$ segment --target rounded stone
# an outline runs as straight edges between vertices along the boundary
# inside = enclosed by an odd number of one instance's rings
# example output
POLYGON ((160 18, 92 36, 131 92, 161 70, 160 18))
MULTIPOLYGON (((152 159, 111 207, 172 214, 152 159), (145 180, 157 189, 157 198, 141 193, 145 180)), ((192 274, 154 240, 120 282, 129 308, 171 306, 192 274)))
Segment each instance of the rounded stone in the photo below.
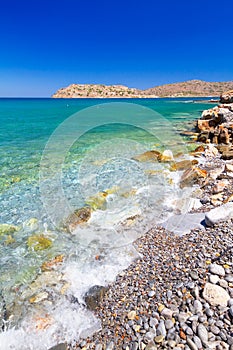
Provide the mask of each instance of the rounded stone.
POLYGON ((215 284, 217 284, 220 278, 219 277, 219 276, 211 274, 210 276, 209 274, 209 279, 210 283, 215 284))
POLYGON ((165 326, 168 331, 170 329, 173 328, 174 325, 171 319, 167 319, 166 321, 165 319, 165 326))
POLYGON ((159 335, 154 338, 154 339, 156 343, 162 343, 164 339, 164 336, 163 335, 159 335))
POLYGON ((211 264, 209 268, 211 273, 216 275, 224 277, 225 275, 225 271, 223 267, 222 266, 215 263, 213 264, 211 264))
POLYGON ((200 339, 201 339, 202 343, 204 343, 208 341, 208 332, 204 325, 203 324, 199 324, 197 328, 197 334, 200 339))

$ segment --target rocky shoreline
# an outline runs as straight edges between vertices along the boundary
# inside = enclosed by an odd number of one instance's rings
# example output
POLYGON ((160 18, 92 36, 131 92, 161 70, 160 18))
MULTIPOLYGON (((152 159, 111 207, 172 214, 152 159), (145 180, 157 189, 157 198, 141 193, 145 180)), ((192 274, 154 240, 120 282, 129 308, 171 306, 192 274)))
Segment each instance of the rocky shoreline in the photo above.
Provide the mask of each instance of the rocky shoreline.
MULTIPOLYGON (((103 329, 89 338, 81 340, 76 344, 67 348, 77 350, 84 349, 110 350, 114 349, 141 350, 171 349, 178 350, 225 349, 233 350, 233 197, 233 156, 226 157, 222 147, 227 146, 227 152, 231 152, 232 142, 232 135, 223 139, 221 130, 225 130, 225 136, 230 134, 233 123, 233 110, 230 97, 223 113, 221 106, 216 108, 214 113, 204 111, 201 120, 196 123, 199 133, 199 141, 205 141, 206 145, 199 146, 191 155, 196 161, 189 164, 176 164, 176 170, 180 166, 183 171, 181 186, 187 186, 198 185, 198 197, 203 206, 191 212, 202 212, 204 217, 203 229, 196 227, 184 236, 178 236, 162 227, 155 227, 135 242, 135 246, 142 257, 132 264, 116 278, 115 282, 105 291, 98 293, 98 302, 94 307, 89 304, 101 321, 103 329), (208 122, 208 138, 202 140, 203 130, 199 129, 203 120, 208 122), (210 138, 212 132, 216 137, 210 138), (217 124, 212 125, 213 119, 217 124), (205 119, 207 115, 212 117, 205 119)), ((64 343, 59 349, 67 349, 64 343)))

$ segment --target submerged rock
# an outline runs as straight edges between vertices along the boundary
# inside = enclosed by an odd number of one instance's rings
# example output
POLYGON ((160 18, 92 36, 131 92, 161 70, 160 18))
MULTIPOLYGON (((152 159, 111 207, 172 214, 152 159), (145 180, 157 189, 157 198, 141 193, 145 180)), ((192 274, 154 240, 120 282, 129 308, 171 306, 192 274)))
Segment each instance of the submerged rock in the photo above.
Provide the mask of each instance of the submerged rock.
POLYGON ((47 261, 42 264, 41 269, 44 273, 44 271, 49 271, 51 270, 60 264, 64 261, 64 255, 59 255, 54 258, 48 261, 47 261))
POLYGON ((132 159, 133 159, 140 162, 154 162, 159 160, 157 159, 163 155, 158 151, 154 150, 150 150, 152 151, 147 151, 139 155, 133 157, 132 159))
POLYGON ((183 160, 178 162, 174 162, 172 165, 171 164, 170 171, 179 171, 183 170, 190 169, 191 166, 198 164, 198 162, 195 158, 194 160, 183 160))
POLYGON ((30 230, 37 230, 39 226, 38 223, 38 219, 36 218, 32 218, 28 220, 24 223, 23 227, 24 225, 24 228, 26 228, 30 230))
POLYGON ((31 248, 35 251, 39 251, 47 249, 51 247, 52 245, 52 240, 47 237, 43 234, 38 234, 29 237, 27 242, 28 246, 29 247, 31 248))
POLYGON ((17 226, 9 224, 0 224, 0 236, 9 235, 10 235, 18 231, 19 231, 20 228, 17 226))
POLYGON ((89 310, 93 311, 97 308, 99 304, 102 300, 104 296, 104 295, 108 289, 107 287, 96 285, 92 287, 91 287, 89 291, 86 294, 84 298, 86 305, 89 310))
POLYGON ((106 192, 100 192, 96 195, 91 197, 86 200, 86 205, 87 205, 93 210, 98 210, 96 209, 104 210, 106 209, 107 201, 106 203, 106 198, 108 195, 108 193, 106 192))
POLYGON ((63 225, 63 228, 69 232, 71 232, 71 233, 80 225, 87 222, 90 219, 91 215, 91 208, 87 206, 86 207, 80 208, 76 210, 70 215, 68 217, 65 221, 63 225))

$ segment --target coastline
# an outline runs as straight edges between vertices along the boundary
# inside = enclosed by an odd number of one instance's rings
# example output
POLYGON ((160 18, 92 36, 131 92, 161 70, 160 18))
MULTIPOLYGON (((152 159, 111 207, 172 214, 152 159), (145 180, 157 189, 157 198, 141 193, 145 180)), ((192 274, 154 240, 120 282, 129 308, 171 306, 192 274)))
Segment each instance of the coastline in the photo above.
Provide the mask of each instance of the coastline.
POLYGON ((204 230, 199 228, 196 221, 196 228, 191 229, 189 233, 180 236, 157 225, 137 240, 134 244, 141 257, 132 263, 128 268, 118 275, 114 283, 110 285, 106 293, 101 296, 95 309, 95 313, 101 321, 102 327, 101 331, 86 339, 82 339, 74 345, 70 345, 67 349, 86 349, 109 350, 115 349, 140 350, 173 349, 177 350, 188 349, 196 350, 201 349, 233 349, 233 234, 233 220, 232 211, 228 216, 224 206, 228 206, 233 210, 232 196, 233 190, 232 161, 222 160, 221 155, 213 145, 207 144, 194 154, 199 160, 198 168, 206 175, 202 176, 192 174, 190 181, 197 184, 199 190, 197 198, 201 199, 202 207, 190 212, 195 213, 202 213, 205 219, 204 230), (214 208, 219 208, 223 215, 217 220, 212 218, 216 216, 214 208), (208 216, 214 220, 209 222, 208 216))
MULTIPOLYGON (((229 197, 232 192, 232 181, 231 177, 222 179, 228 181, 228 184, 225 183, 225 187, 223 193, 217 198, 212 196, 212 193, 210 193, 210 189, 214 187, 216 178, 211 180, 212 181, 205 182, 209 176, 205 176, 210 173, 213 177, 213 171, 212 167, 208 168, 206 163, 212 163, 212 165, 219 164, 219 168, 217 171, 216 176, 225 177, 229 175, 226 174, 225 167, 223 170, 222 166, 228 164, 228 168, 230 165, 228 161, 228 163, 220 159, 220 155, 216 149, 211 145, 207 145, 201 148, 201 147, 195 152, 191 152, 190 155, 192 161, 187 160, 185 155, 187 150, 187 152, 194 148, 191 146, 179 155, 173 152, 175 159, 175 162, 172 156, 171 151, 165 150, 163 154, 157 151, 153 150, 153 146, 145 149, 152 150, 150 151, 146 151, 145 153, 137 155, 138 151, 136 154, 133 152, 133 159, 140 162, 141 158, 141 161, 149 162, 150 163, 145 163, 145 167, 150 166, 156 169, 163 157, 165 161, 165 166, 168 170, 171 177, 171 181, 173 178, 178 181, 177 175, 183 173, 182 180, 185 183, 190 183, 190 190, 192 187, 193 182, 197 188, 196 195, 198 201, 201 200, 203 205, 201 208, 197 207, 192 212, 194 213, 204 211, 208 211, 213 208, 214 208, 217 203, 221 204, 225 201, 227 201, 229 197), (152 164, 151 165, 151 161, 154 162, 156 163, 152 164), (176 171, 180 171, 179 173, 176 171), (207 171, 206 168, 207 167, 207 171)), ((139 293, 134 296, 134 290, 132 291, 131 281, 134 281, 134 277, 132 275, 132 271, 134 271, 134 264, 138 262, 136 260, 129 268, 125 270, 127 276, 127 287, 125 291, 126 293, 128 292, 132 294, 132 299, 133 297, 137 298, 141 296, 141 291, 140 280, 149 281, 150 277, 151 264, 154 264, 153 260, 158 253, 161 259, 166 259, 165 252, 163 246, 163 241, 166 240, 166 246, 169 245, 169 242, 172 241, 174 246, 175 242, 173 233, 168 232, 166 233, 163 228, 157 226, 152 224, 156 222, 155 217, 155 211, 161 207, 157 204, 154 208, 153 215, 150 219, 152 219, 150 224, 144 226, 144 229, 141 225, 137 226, 137 219, 135 222, 135 229, 138 231, 139 235, 143 232, 148 231, 149 226, 154 228, 144 235, 139 240, 134 243, 137 245, 139 241, 138 251, 139 249, 139 254, 144 255, 144 259, 140 259, 139 258, 138 264, 135 268, 135 276, 137 276, 135 283, 140 283, 134 288, 137 288, 136 292, 139 293), (147 261, 147 258, 153 262, 149 264, 149 270, 147 269, 140 270, 140 266, 144 264, 144 260, 147 261), (141 271, 140 278, 138 278, 138 272, 136 271, 141 271), (154 246, 154 250, 150 248, 154 246), (153 237, 151 236, 153 232, 153 237), (128 273, 129 270, 129 275, 128 273)), ((105 345, 110 342, 110 335, 111 331, 114 327, 115 322, 115 318, 108 320, 114 315, 105 315, 105 309, 109 307, 110 308, 114 307, 115 304, 118 300, 118 296, 107 291, 107 294, 104 296, 103 290, 99 289, 101 294, 94 296, 93 300, 97 296, 98 299, 102 299, 103 307, 101 303, 99 307, 103 309, 100 311, 100 315, 99 320, 103 319, 102 320, 102 325, 105 329, 109 325, 104 323, 105 321, 110 323, 110 330, 108 330, 109 334, 102 334, 102 331, 96 334, 92 337, 93 341, 99 339, 99 344, 97 348, 105 348, 105 345)), ((71 277, 71 282, 77 283, 72 290, 71 294, 65 292, 64 296, 60 295, 63 301, 69 301, 71 309, 78 309, 80 304, 79 303, 81 299, 79 299, 79 295, 76 293, 77 287, 79 288, 78 284, 80 279, 82 282, 82 277, 85 281, 85 276, 75 276, 74 274, 72 279, 71 277)), ((30 289, 34 285, 32 284, 28 290, 29 302, 31 303, 31 307, 39 308, 40 306, 49 302, 49 297, 47 301, 47 296, 49 296, 47 292, 48 290, 46 285, 42 286, 42 290, 45 289, 45 293, 41 293, 37 294, 38 293, 38 289, 33 290, 33 295, 30 289), (42 296, 42 301, 40 304, 40 298, 42 296), (38 299, 37 297, 38 294, 38 299)), ((52 271, 44 273, 39 273, 41 278, 41 282, 43 282, 43 278, 45 278, 47 273, 50 277, 51 275, 51 280, 56 281, 54 274, 58 274, 59 278, 62 278, 63 275, 60 272, 60 266, 62 269, 62 262, 63 258, 61 254, 57 259, 51 260, 46 259, 46 264, 47 262, 49 267, 51 263, 51 269, 52 271), (58 264, 56 267, 56 262, 58 264)), ((76 322, 74 326, 70 324, 64 332, 60 331, 60 335, 61 333, 60 342, 63 338, 63 341, 71 341, 74 337, 79 335, 75 332, 79 330, 78 319, 76 317, 76 322), (64 338, 73 331, 73 336, 64 338)), ((180 135, 182 135, 186 137, 188 143, 189 143, 189 139, 194 141, 197 137, 199 133, 187 132, 182 131, 185 125, 181 115, 179 117, 182 121, 182 127, 180 123, 180 128, 176 129, 180 135)), ((148 298, 143 301, 146 303, 146 300, 150 298, 155 299, 154 291, 157 291, 156 287, 149 285, 150 290, 143 291, 143 285, 142 288, 142 296, 148 298), (147 292, 151 292, 149 296, 147 292)), ((123 334, 125 341, 125 345, 120 343, 115 345, 113 344, 109 346, 117 349, 126 348, 136 347, 136 344, 131 344, 131 340, 127 339, 123 334)), ((169 348, 167 342, 168 340, 165 336, 162 340, 162 337, 156 339, 162 342, 160 343, 155 342, 154 338, 160 335, 156 334, 153 339, 153 343, 149 345, 153 346, 169 348)), ((128 311, 126 318, 123 313, 124 318, 120 318, 120 324, 122 323, 123 326, 127 327, 126 332, 127 330, 130 334, 130 330, 128 330, 128 326, 132 327, 139 325, 131 324, 127 325, 129 321, 138 321, 137 318, 133 319, 128 319, 128 313, 131 311, 128 311)), ((36 230, 34 226, 38 225, 36 224, 37 219, 31 219, 27 223, 26 218, 22 221, 27 225, 27 228, 29 224, 28 233, 30 230, 30 234, 36 230)), ((98 272, 98 265, 100 268, 100 272, 103 265, 103 261, 97 257, 99 256, 92 253, 93 260, 98 272)), ((163 279, 166 280, 167 276, 169 276, 169 270, 167 270, 163 273, 162 269, 160 273, 159 285, 162 287, 163 285, 163 279)), ((9 237, 9 244, 8 248, 6 245, 5 249, 9 249, 14 248, 15 243, 13 238, 17 239, 18 233, 14 235, 16 236, 9 237)), ((140 334, 144 337, 146 328, 143 331, 142 325, 139 324, 141 328, 135 327, 133 328, 132 332, 136 333, 136 337, 138 332, 140 334), (140 328, 142 331, 141 333, 140 328)), ((118 282, 120 277, 123 277, 121 272, 115 282, 110 286, 110 290, 114 291, 118 286, 116 283, 118 282)), ((148 346, 147 340, 139 339, 138 346, 139 349, 144 347, 144 345, 148 346)), ((90 348, 90 346, 90 345, 85 345, 86 340, 81 340, 80 348, 90 348)), ((175 118, 178 113, 177 113, 180 108, 180 104, 174 104, 175 112, 175 118)), ((66 348, 66 344, 54 347, 55 350, 62 350, 66 348)), ((15 187, 20 187, 20 179, 16 178, 13 179, 16 183, 15 187), (19 180, 19 185, 18 183, 19 180)), ((112 257, 106 257, 106 261, 107 267, 111 261, 112 257)), ((185 105, 188 110, 194 110, 195 106, 191 106, 185 105)), ((69 316, 68 309, 64 311, 64 318, 69 316)), ((169 192, 165 198, 169 200, 173 195, 169 192)), ((45 326, 47 328, 46 322, 50 322, 50 318, 44 318, 45 326)), ((158 297, 161 302, 164 297, 160 293, 158 297)), ((118 269, 118 271, 122 271, 128 264, 127 264, 118 269)), ((147 174, 153 178, 153 170, 147 174)), ((99 284, 104 283, 104 279, 99 279, 99 284)), ((46 348, 45 344, 40 344, 42 349, 46 348)), ((65 233, 65 239, 69 240, 67 233, 65 233)), ((160 261, 158 267, 163 265, 163 261, 160 261)), ((149 215, 145 215, 147 222, 149 219, 149 215)), ((85 292, 89 293, 90 288, 91 287, 87 288, 85 292)), ((158 324, 153 326, 156 328, 154 329, 152 325, 153 330, 157 329, 158 324)), ((181 237, 177 240, 178 244, 182 239, 181 237)), ((136 304, 140 304, 140 298, 138 302, 136 298, 136 304)), ((127 310, 128 306, 124 303, 123 305, 127 310)), ((164 316, 158 318, 165 321, 164 316)), ((146 323, 150 324, 150 320, 147 322, 143 321, 143 324, 146 323)), ((124 284, 126 282, 121 279, 120 282, 124 284)), ((84 327, 85 329, 89 327, 85 323, 84 327)), ((217 179, 218 184, 220 187, 221 181, 219 184, 219 179, 217 179)), ((130 303, 130 294, 127 301, 130 303)), ((187 113, 184 113, 185 118, 187 118, 187 113)), ((176 274, 174 274, 174 279, 177 279, 176 274)), ((200 107, 196 106, 196 110, 200 109, 200 107)), ((179 207, 181 207, 183 203, 179 203, 179 207)), ((169 210, 169 207, 164 209, 165 211, 169 210)), ((90 215, 87 213, 87 221, 90 215)), ((135 343, 135 339, 133 338, 132 342, 135 343)), ((14 311, 10 313, 14 316, 14 311)), ((43 323, 41 326, 39 323, 39 327, 43 327, 43 323)), ((202 233, 202 231, 199 231, 200 236, 202 233)), ((39 282, 40 278, 35 279, 39 282)), ((203 108, 208 108, 203 105, 202 109, 203 108)), ((168 183, 170 183, 168 184, 172 185, 172 181, 168 183)), ((116 320, 119 326, 119 320, 116 320)), ((183 346, 189 346, 184 343, 183 346)), ((48 344, 46 349, 50 348, 48 344)), ((190 123, 186 124, 191 127, 190 123)), ((82 318, 81 322, 84 323, 84 321, 82 318)), ((61 232, 59 235, 61 240, 61 232)), ((114 234, 113 238, 115 239, 116 237, 114 234)), ((99 254, 98 250, 95 254, 99 254)), ((122 257, 124 259, 125 252, 122 257)), ((134 317, 130 314, 130 318, 134 317)), ((50 343, 51 347, 54 343, 50 343)), ((193 198, 194 203, 196 198, 193 198)), ((73 235, 73 242, 75 241, 73 235)), ((168 326, 169 328, 169 322, 167 322, 168 326)), ((194 145, 193 141, 190 142, 194 145)), ((176 217, 180 217, 177 214, 176 217)), ((182 231, 184 227, 181 227, 182 231)), ((115 266, 119 266, 116 263, 115 266)), ((148 285, 147 281, 145 285, 148 285)), ((27 295, 25 299, 28 299, 27 295)), ((174 342, 170 344, 174 345, 174 342)), ((178 345, 181 343, 177 343, 177 347, 178 345)), ((76 343, 76 347, 79 346, 76 343)), ((95 345, 92 345, 91 346, 96 347, 95 345)), ((147 324, 145 327, 148 328, 147 324)), ((59 101, 58 105, 61 103, 59 101)), ((224 185, 224 180, 222 184, 224 185)), ((110 192, 106 194, 111 194, 110 192)), ((15 227, 16 232, 18 232, 15 227)), ((129 264, 132 260, 131 258, 129 264)), ((158 263, 155 261, 156 265, 158 263)), ((114 280, 112 278, 110 281, 114 280)), ((86 298, 86 303, 88 302, 86 298)), ((154 309, 156 306, 154 304, 154 309)), ((115 337, 115 332, 113 337, 115 337)), ((177 182, 174 183, 177 185, 177 182)), ((154 281, 157 283, 157 280, 154 281)), ((154 104, 157 102, 153 102, 154 104)), ((101 196, 101 192, 99 195, 101 196)), ((9 213, 12 211, 8 211, 9 213)), ((9 307, 7 310, 9 311, 9 307)), ((82 327, 82 323, 80 326, 82 327)), ((99 312, 98 310, 95 311, 99 312)), ((194 115, 197 116, 197 114, 194 115)), ((4 221, 7 222, 7 220, 4 221)), ((130 225, 130 219, 129 222, 130 225)), ((27 335, 30 336, 30 334, 27 335)), ((21 348, 24 349, 24 347, 21 348)), ((199 111, 198 114, 199 116, 199 111)), ((180 189, 179 192, 180 194, 180 189)), ((102 201, 100 204, 101 205, 102 201)), ((203 218, 204 220, 204 215, 203 218)), ((139 222, 140 224, 140 219, 139 222)), ((97 290, 98 292, 98 287, 97 290)), ((45 342, 45 337, 44 340, 45 342)), ((19 343, 18 346, 19 348, 19 343)))

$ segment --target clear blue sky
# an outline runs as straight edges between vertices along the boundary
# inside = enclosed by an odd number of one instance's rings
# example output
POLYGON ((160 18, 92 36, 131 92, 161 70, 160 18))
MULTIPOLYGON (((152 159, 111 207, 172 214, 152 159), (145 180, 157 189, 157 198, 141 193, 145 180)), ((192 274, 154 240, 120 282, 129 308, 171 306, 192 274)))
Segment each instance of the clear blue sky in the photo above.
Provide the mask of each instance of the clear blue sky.
POLYGON ((20 96, 37 97, 49 96, 59 88, 74 83, 102 83, 107 84, 120 83, 131 87, 146 88, 161 84, 192 79, 201 79, 209 81, 220 81, 233 80, 233 0, 227 0, 180 0, 75 0, 2 0, 0 6, 0 96, 20 96))

